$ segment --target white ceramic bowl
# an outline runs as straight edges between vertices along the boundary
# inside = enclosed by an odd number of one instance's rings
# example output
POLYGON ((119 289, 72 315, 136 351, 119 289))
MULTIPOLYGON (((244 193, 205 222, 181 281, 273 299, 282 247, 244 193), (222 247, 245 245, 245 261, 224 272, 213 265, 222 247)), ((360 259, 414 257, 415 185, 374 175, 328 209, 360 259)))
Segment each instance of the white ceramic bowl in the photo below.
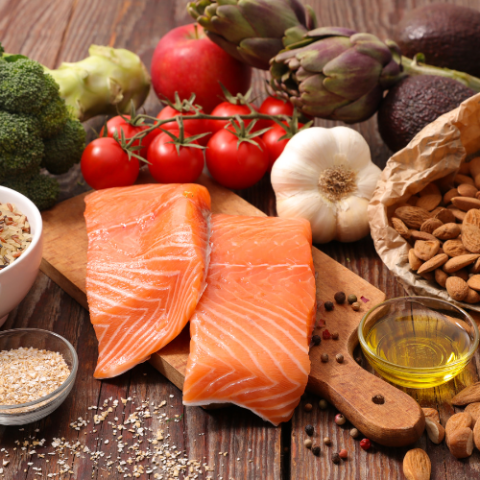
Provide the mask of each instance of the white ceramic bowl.
POLYGON ((42 257, 43 241, 42 218, 40 212, 33 202, 23 195, 18 192, 0 185, 0 203, 10 203, 16 206, 19 211, 26 215, 30 224, 33 237, 31 244, 22 256, 0 271, 0 328, 6 320, 9 314, 24 298, 32 286, 38 273, 42 257))

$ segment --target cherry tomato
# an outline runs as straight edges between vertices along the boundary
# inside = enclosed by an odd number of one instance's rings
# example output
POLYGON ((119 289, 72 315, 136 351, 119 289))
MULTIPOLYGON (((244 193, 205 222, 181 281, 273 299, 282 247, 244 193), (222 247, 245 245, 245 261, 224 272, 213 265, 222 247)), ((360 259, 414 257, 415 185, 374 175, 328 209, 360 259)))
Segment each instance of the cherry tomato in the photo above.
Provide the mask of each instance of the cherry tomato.
MULTIPOLYGON (((138 133, 146 129, 147 127, 146 125, 134 126, 129 123, 121 116, 116 116, 111 119, 107 121, 107 136, 113 138, 115 132, 118 132, 119 138, 121 137, 120 131, 123 131, 126 139, 130 139, 131 138, 138 133)), ((144 147, 140 150, 136 150, 135 153, 145 158, 147 153, 149 142, 147 135, 139 141, 135 141, 133 145, 137 146, 141 144, 144 147)), ((104 126, 100 132, 100 136, 103 136, 104 132, 104 126)), ((124 117, 130 119, 130 115, 124 115, 124 117)))
MULTIPOLYGON (((219 104, 211 113, 211 115, 216 116, 223 116, 227 117, 237 115, 247 115, 251 113, 249 106, 245 105, 235 105, 226 101, 219 104)), ((229 122, 229 120, 221 121, 223 120, 209 120, 209 126, 208 124, 209 131, 214 133, 224 128, 229 122)), ((248 126, 251 120, 244 120, 245 126, 248 126)), ((258 121, 255 125, 254 131, 258 130, 257 126, 259 122, 258 121)))
POLYGON ((81 170, 85 180, 93 189, 100 189, 133 185, 137 178, 139 171, 139 161, 134 156, 129 160, 127 154, 115 139, 108 137, 101 137, 92 141, 85 149, 82 155, 81 162, 81 170))
MULTIPOLYGON (((262 135, 262 139, 266 146, 269 156, 269 172, 276 161, 283 151, 286 145, 290 139, 285 139, 281 140, 279 139, 287 133, 279 124, 275 124, 275 126, 262 135)), ((301 128, 304 124, 298 124, 298 127, 301 128)))
MULTIPOLYGON (((272 96, 268 96, 261 105, 258 109, 259 113, 271 115, 278 115, 282 114, 285 115, 292 116, 294 110, 293 106, 290 102, 277 97, 272 96)), ((259 120, 256 126, 258 130, 266 128, 272 126, 276 125, 274 121, 268 120, 259 120)))
MULTIPOLYGON (((202 149, 192 147, 180 146, 178 154, 171 137, 167 133, 163 132, 154 139, 149 148, 147 158, 150 163, 148 167, 153 177, 160 183, 190 183, 195 181, 201 174, 204 166, 204 154, 202 149)), ((184 138, 189 137, 193 133, 184 131, 184 138)), ((170 131, 175 135, 179 136, 179 129, 170 131)), ((190 143, 197 144, 199 142, 194 141, 190 143)))
MULTIPOLYGON (((197 119, 191 120, 183 119, 183 124, 186 131, 190 132, 191 136, 209 132, 209 123, 207 120, 197 119)), ((161 120, 175 117, 181 113, 170 106, 165 106, 156 117, 161 120)), ((175 121, 162 124, 161 128, 165 130, 178 130, 178 123, 175 121)), ((203 146, 207 144, 211 135, 208 135, 199 139, 198 143, 203 146)), ((148 135, 152 135, 152 140, 162 132, 159 128, 153 131, 148 135)), ((183 117, 195 114, 193 112, 187 112, 182 114, 183 117)), ((201 109, 199 113, 204 113, 201 109)))
POLYGON ((224 186, 233 189, 242 189, 250 187, 259 181, 267 171, 269 163, 268 154, 264 142, 258 137, 254 139, 258 146, 247 142, 241 142, 237 149, 238 138, 230 131, 226 129, 222 129, 214 134, 208 143, 206 153, 207 165, 210 172, 214 179, 224 186))

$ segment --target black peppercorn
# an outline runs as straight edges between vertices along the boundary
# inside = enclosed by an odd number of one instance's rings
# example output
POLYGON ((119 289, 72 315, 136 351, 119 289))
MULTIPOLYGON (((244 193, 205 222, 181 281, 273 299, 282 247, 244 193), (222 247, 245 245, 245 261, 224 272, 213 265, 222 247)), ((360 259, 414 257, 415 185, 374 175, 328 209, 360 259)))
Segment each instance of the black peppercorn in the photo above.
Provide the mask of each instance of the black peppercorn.
POLYGON ((339 464, 341 460, 340 457, 339 453, 333 453, 331 458, 333 463, 335 464, 339 464))
POLYGON ((329 301, 327 302, 325 302, 324 306, 326 311, 332 311, 334 309, 334 305, 333 302, 329 301))
POLYGON ((320 448, 318 445, 314 445, 312 448, 312 453, 316 456, 320 456, 321 449, 320 448))
POLYGON ((356 295, 352 294, 348 296, 348 303, 351 304, 352 304, 357 301, 357 299, 356 295))
POLYGON ((313 345, 319 345, 321 342, 321 337, 318 335, 313 335, 312 337, 312 341, 313 345))
POLYGON ((345 302, 346 298, 346 297, 345 293, 340 291, 341 292, 337 292, 334 296, 334 298, 337 304, 342 304, 345 302))
POLYGON ((377 394, 372 399, 373 403, 378 404, 380 405, 385 403, 385 400, 383 395, 377 394))
POLYGON ((311 426, 310 424, 305 426, 305 431, 307 435, 312 436, 313 436, 314 432, 314 428, 312 424, 311 426))
POLYGON ((321 356, 321 361, 324 363, 328 362, 329 358, 328 354, 324 353, 321 356))
POLYGON ((338 332, 334 332, 333 334, 332 332, 331 338, 334 340, 338 340, 339 336, 339 333, 338 332))

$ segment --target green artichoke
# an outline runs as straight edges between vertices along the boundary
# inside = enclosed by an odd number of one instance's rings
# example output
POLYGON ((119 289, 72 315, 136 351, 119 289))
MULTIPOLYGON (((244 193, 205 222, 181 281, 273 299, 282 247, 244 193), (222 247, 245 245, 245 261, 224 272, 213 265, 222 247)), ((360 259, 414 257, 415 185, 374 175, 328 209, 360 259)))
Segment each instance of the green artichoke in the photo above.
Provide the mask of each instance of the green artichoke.
POLYGON ((311 116, 343 121, 347 123, 361 122, 372 116, 378 109, 383 96, 383 91, 391 87, 403 76, 401 64, 401 54, 394 43, 386 44, 373 35, 339 27, 327 27, 314 30, 307 33, 304 40, 290 46, 272 58, 270 72, 272 77, 271 84, 274 90, 281 92, 303 113, 311 116))
POLYGON ((316 27, 316 20, 312 8, 304 7, 299 0, 196 0, 188 4, 187 9, 191 16, 203 26, 209 38, 235 58, 257 68, 269 70, 269 60, 284 48, 302 39, 305 33, 316 27))

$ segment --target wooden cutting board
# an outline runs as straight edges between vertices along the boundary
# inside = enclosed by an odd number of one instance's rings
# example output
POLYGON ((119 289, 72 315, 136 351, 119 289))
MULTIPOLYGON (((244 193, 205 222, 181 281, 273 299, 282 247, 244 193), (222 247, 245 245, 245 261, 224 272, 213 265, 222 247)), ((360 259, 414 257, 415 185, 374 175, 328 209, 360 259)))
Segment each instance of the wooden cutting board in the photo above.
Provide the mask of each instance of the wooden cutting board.
MULTIPOLYGON (((418 404, 411 397, 360 367, 353 357, 353 351, 357 343, 357 327, 364 313, 370 308, 385 300, 385 294, 314 247, 313 256, 317 276, 318 324, 325 323, 331 333, 339 332, 339 340, 323 340, 319 346, 312 347, 310 351, 311 366, 308 389, 325 398, 332 403, 361 431, 370 439, 385 445, 400 446, 415 442, 424 430, 423 414, 418 404), (362 305, 361 311, 356 312, 348 305, 335 305, 334 311, 326 312, 323 305, 325 301, 332 301, 337 290, 356 294, 362 305), (380 406, 371 399, 379 394, 384 396, 386 402, 380 406), (320 361, 321 353, 328 353, 330 361, 325 364, 320 361), (339 352, 346 358, 342 364, 336 362, 335 357, 339 352)), ((87 249, 87 237, 85 223, 83 218, 85 193, 66 201, 43 213, 44 227, 44 250, 41 270, 88 310, 85 288, 87 249)), ((151 364, 182 390, 189 349, 189 335, 187 327, 181 335, 150 359, 151 364)), ((222 213, 236 215, 265 216, 262 212, 232 192, 218 185, 206 176, 202 176, 199 182, 207 187, 211 195, 213 213, 222 213)), ((317 327, 314 333, 321 334, 323 328, 317 327)))

